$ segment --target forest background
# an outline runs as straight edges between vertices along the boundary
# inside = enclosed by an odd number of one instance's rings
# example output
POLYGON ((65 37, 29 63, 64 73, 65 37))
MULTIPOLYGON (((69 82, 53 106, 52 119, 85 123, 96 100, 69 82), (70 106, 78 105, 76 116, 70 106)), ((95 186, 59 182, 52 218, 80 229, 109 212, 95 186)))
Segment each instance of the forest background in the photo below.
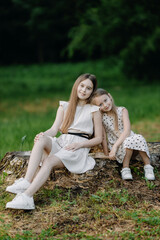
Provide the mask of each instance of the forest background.
POLYGON ((160 46, 159 42, 160 38, 160 5, 158 0, 129 0, 91 0, 87 1, 81 0, 77 1, 73 0, 56 0, 52 1, 48 0, 38 0, 34 1, 28 0, 2 0, 0 6, 0 16, 1 20, 0 29, 0 64, 20 64, 25 63, 29 64, 34 63, 78 61, 82 61, 92 59, 115 57, 122 60, 123 66, 123 70, 129 77, 136 77, 146 79, 150 82, 152 80, 158 80, 160 75, 159 65, 160 55, 160 46))

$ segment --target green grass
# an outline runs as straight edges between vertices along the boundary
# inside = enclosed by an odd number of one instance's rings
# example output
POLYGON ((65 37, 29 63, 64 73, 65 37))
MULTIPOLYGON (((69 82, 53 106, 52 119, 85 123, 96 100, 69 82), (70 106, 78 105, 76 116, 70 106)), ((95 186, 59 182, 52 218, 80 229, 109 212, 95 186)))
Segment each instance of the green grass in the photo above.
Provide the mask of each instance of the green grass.
MULTIPOLYGON (((68 96, 70 92, 72 86, 75 80, 80 74, 88 72, 95 74, 97 77, 98 83, 98 87, 103 87, 110 91, 110 89, 114 89, 116 93, 124 91, 130 94, 134 98, 139 90, 139 86, 146 86, 146 83, 132 79, 127 79, 124 75, 121 70, 121 62, 116 59, 110 59, 106 60, 102 60, 92 61, 77 63, 51 64, 37 65, 20 65, 16 66, 0 67, 0 99, 2 100, 11 98, 12 99, 18 99, 27 98, 34 99, 37 97, 44 97, 51 96, 51 97, 64 95, 64 93, 68 96), (127 91, 129 88, 130 92, 127 91)), ((145 91, 140 94, 144 95, 145 91)))
POLYGON ((125 81, 125 77, 120 71, 120 62, 116 61, 106 60, 101 60, 97 61, 93 61, 78 63, 51 64, 39 65, 31 65, 23 66, 23 65, 4 67, 0 67, 0 79, 1 83, 0 88, 0 99, 9 98, 13 99, 19 97, 17 98, 26 97, 31 97, 35 98, 37 96, 54 96, 56 92, 60 93, 64 93, 68 94, 75 80, 80 74, 88 72, 95 74, 99 83, 99 86, 108 87, 113 86, 117 86, 117 81, 122 85, 125 81))
MULTIPOLYGON (((160 85, 156 84, 148 84, 132 79, 126 79, 126 78, 121 71, 121 62, 115 59, 110 59, 108 60, 103 60, 78 63, 71 63, 36 65, 20 65, 16 66, 0 67, 0 130, 1 134, 0 143, 0 158, 2 158, 6 152, 18 150, 29 150, 32 148, 34 136, 39 132, 48 129, 52 124, 54 120, 59 100, 68 100, 69 95, 73 84, 76 78, 81 74, 87 72, 95 74, 98 80, 98 87, 102 87, 108 90, 113 96, 117 105, 124 106, 129 110, 130 118, 132 124, 141 121, 150 120, 154 123, 155 119, 159 118, 160 96, 160 85), (24 143, 22 145, 22 138, 26 136, 24 143)), ((148 138, 147 141, 160 139, 160 134, 156 132, 156 135, 148 138)))
MULTIPOLYGON (((40 201, 38 209, 32 212, 28 211, 15 210, 9 211, 8 209, 4 215, 4 205, 9 199, 7 193, 1 193, 1 203, 0 208, 3 212, 0 216, 0 220, 1 224, 0 229, 0 239, 6 240, 11 239, 24 239, 28 240, 33 239, 44 239, 67 240, 71 239, 78 240, 85 240, 90 239, 94 240, 113 239, 124 239, 128 240, 132 239, 136 240, 143 239, 159 239, 160 229, 160 211, 152 204, 143 200, 139 201, 135 194, 124 188, 114 187, 117 183, 112 180, 105 186, 93 194, 88 191, 83 191, 79 194, 74 194, 69 190, 56 187, 51 190, 47 189, 43 189, 36 194, 36 201, 40 201), (22 230, 27 222, 32 228, 29 230, 24 230, 20 232, 21 222, 24 223, 22 230), (39 232, 33 228, 36 219, 39 219, 40 222, 36 224, 42 225, 39 232), (17 228, 19 232, 13 232, 13 225, 15 226, 13 219, 17 222, 17 228), (48 223, 43 230, 43 221, 48 223), (7 224, 6 219, 10 220, 7 224), (94 229, 95 234, 91 233, 94 229)), ((3 188, 4 181, 0 186, 3 188)))

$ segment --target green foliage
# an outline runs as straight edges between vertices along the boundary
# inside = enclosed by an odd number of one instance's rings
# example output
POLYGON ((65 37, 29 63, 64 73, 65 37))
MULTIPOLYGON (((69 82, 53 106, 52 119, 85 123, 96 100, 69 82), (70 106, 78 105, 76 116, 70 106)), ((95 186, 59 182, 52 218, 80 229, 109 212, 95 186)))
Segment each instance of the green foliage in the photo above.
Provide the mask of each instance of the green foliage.
POLYGON ((5 180, 8 175, 7 173, 3 172, 0 176, 0 185, 4 183, 5 180))
POLYGON ((160 75, 160 72, 158 66, 157 68, 157 64, 159 61, 159 55, 160 49, 159 45, 160 37, 160 27, 158 26, 154 29, 153 33, 146 38, 142 36, 136 36, 131 39, 133 40, 129 42, 126 48, 122 50, 121 55, 122 58, 124 62, 123 69, 127 76, 135 77, 141 79, 145 79, 149 81, 158 80, 160 75))
POLYGON ((57 61, 61 59, 62 62, 64 58, 61 54, 62 50, 66 45, 68 41, 67 35, 69 30, 75 23, 75 19, 74 10, 76 7, 76 2, 68 0, 64 0, 58 1, 59 0, 50 1, 46 0, 46 1, 39 0, 35 1, 15 0, 6 0, 1 2, 0 13, 2 14, 0 30, 1 40, 0 38, 1 48, 0 46, 1 53, 1 57, 0 64, 8 63, 6 64, 15 63, 20 63, 52 61, 57 61))
POLYGON ((134 1, 118 0, 120 1, 112 0, 113 1, 100 0, 97 6, 91 7, 87 9, 83 17, 79 20, 79 24, 71 29, 69 35, 71 40, 68 46, 68 51, 69 57, 72 57, 78 53, 82 54, 86 58, 97 58, 115 55, 120 57, 123 63, 123 70, 126 75, 131 78, 135 77, 140 80, 144 79, 148 81, 153 80, 158 80, 160 76, 159 66, 158 66, 160 51, 159 43, 160 37, 160 30, 159 26, 160 18, 159 16, 160 6, 157 1, 134 1))
MULTIPOLYGON (((55 230, 54 230, 51 228, 50 228, 46 230, 42 230, 42 232, 38 235, 40 236, 33 236, 33 235, 32 231, 24 231, 24 233, 22 234, 16 234, 14 238, 14 240, 45 240, 43 239, 52 240, 67 240, 71 239, 88 240, 102 240, 102 238, 101 237, 97 237, 91 236, 85 233, 86 232, 75 233, 65 234, 65 233, 61 235, 57 235, 55 230)), ((9 234, 4 234, 0 239, 3 240, 12 240, 13 238, 9 236, 7 235, 9 234)))
POLYGON ((101 203, 107 201, 112 201, 114 203, 115 201, 117 205, 118 204, 122 205, 129 201, 129 200, 132 201, 134 200, 128 193, 126 189, 125 189, 118 191, 111 188, 112 189, 107 189, 107 191, 101 192, 97 192, 97 195, 93 194, 92 194, 90 198, 93 203, 98 204, 96 203, 101 203))
POLYGON ((57 187, 55 187, 54 190, 43 189, 43 192, 44 198, 48 198, 49 200, 49 198, 53 199, 53 198, 57 200, 61 201, 65 199, 66 199, 66 194, 62 194, 63 192, 63 190, 57 187))
POLYGON ((154 189, 156 186, 153 182, 148 180, 149 179, 145 179, 146 181, 147 187, 150 189, 154 189))
POLYGON ((19 0, 2 0, 0 10, 1 17, 0 34, 0 51, 1 55, 0 64, 7 64, 26 63, 61 62, 70 60, 75 61, 106 58, 114 56, 122 61, 122 68, 125 75, 130 78, 137 78, 141 81, 142 79, 149 82, 152 80, 158 81, 160 76, 159 66, 160 56, 160 48, 159 44, 160 38, 160 14, 160 5, 158 0, 133 0, 91 0, 87 1, 81 0, 77 1, 67 0, 42 1, 42 0, 33 1, 19 0))
POLYGON ((70 43, 68 46, 68 51, 70 57, 77 53, 77 50, 87 58, 107 57, 116 53, 124 46, 126 41, 124 42, 126 36, 125 32, 126 24, 125 19, 122 15, 127 15, 126 9, 123 5, 123 0, 119 1, 113 0, 111 1, 107 0, 100 0, 97 5, 86 9, 86 11, 83 16, 83 17, 79 19, 79 24, 71 29, 69 36, 71 39, 70 43))

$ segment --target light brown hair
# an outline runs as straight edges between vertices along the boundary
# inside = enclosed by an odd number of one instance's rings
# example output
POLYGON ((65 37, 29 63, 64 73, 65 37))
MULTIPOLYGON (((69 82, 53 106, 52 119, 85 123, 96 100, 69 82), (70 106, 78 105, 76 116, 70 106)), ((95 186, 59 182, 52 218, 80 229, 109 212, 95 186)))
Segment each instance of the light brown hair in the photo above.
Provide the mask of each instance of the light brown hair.
POLYGON ((114 116, 115 120, 115 125, 114 127, 117 132, 118 130, 118 121, 117 108, 115 104, 114 103, 113 97, 105 90, 101 88, 98 88, 94 93, 92 97, 92 101, 94 105, 94 98, 104 95, 106 95, 111 99, 112 103, 112 108, 111 110, 114 116))
POLYGON ((90 96, 87 100, 87 103, 90 103, 92 96, 97 87, 97 83, 96 76, 92 74, 86 73, 81 75, 80 75, 75 82, 72 88, 71 94, 70 96, 69 103, 65 116, 61 129, 62 134, 63 133, 67 133, 68 131, 69 126, 71 125, 74 119, 76 109, 78 101, 77 90, 78 87, 81 82, 87 79, 91 80, 91 81, 93 84, 93 90, 90 96))

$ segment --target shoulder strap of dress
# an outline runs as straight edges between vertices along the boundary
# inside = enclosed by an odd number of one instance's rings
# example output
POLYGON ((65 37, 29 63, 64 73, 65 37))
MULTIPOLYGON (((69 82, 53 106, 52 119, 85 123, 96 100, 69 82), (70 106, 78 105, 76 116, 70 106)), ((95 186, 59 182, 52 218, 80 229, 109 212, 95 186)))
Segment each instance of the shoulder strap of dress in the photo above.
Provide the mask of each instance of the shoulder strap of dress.
POLYGON ((64 101, 59 101, 59 106, 62 106, 64 110, 68 107, 68 102, 64 101))
POLYGON ((99 111, 100 107, 99 107, 95 105, 90 105, 91 107, 91 112, 94 112, 99 111))
POLYGON ((122 114, 122 110, 126 107, 120 106, 122 107, 117 107, 117 112, 118 114, 122 114))

